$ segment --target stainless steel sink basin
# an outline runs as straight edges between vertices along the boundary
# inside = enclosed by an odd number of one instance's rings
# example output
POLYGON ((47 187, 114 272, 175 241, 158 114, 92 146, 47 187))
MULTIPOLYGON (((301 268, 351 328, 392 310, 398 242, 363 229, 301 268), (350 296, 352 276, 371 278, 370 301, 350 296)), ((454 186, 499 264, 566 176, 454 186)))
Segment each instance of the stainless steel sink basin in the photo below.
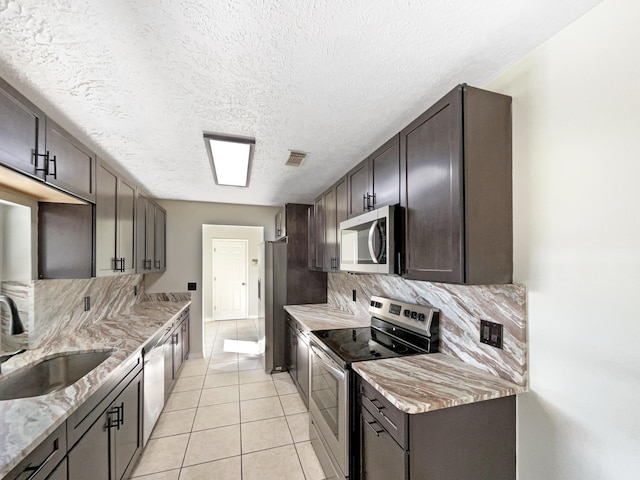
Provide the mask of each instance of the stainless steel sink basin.
POLYGON ((5 380, 0 375, 0 401, 5 400, 33 397, 43 395, 63 389, 80 379, 99 365, 112 355, 114 351, 63 353, 25 368, 5 380))

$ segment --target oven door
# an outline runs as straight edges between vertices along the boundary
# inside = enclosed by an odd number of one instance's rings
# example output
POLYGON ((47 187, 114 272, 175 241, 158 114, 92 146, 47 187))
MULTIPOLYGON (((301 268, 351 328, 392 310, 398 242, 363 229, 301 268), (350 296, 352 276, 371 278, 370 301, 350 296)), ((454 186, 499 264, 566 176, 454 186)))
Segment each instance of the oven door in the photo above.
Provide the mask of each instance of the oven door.
POLYGON ((349 429, 348 406, 349 374, 325 352, 322 346, 312 338, 310 342, 311 370, 311 390, 309 400, 310 414, 317 428, 321 439, 328 449, 332 462, 343 474, 343 478, 348 476, 349 466, 349 429))

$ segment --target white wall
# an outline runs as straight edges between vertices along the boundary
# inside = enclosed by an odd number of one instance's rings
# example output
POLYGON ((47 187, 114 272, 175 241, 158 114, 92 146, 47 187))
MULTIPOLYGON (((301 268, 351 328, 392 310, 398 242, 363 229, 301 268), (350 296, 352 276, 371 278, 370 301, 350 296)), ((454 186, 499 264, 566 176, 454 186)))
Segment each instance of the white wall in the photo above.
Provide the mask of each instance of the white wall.
POLYGON ((515 265, 514 280, 528 285, 531 392, 518 398, 519 480, 564 479, 640 479, 640 309, 638 282, 640 271, 640 75, 639 31, 640 3, 634 0, 607 0, 492 81, 486 88, 513 95, 515 265))
POLYGON ((260 276, 260 265, 251 261, 262 257, 259 251, 260 245, 264 240, 264 227, 249 227, 206 225, 203 228, 203 249, 202 253, 203 263, 202 293, 203 297, 203 315, 204 321, 213 320, 213 289, 212 274, 213 270, 212 247, 212 239, 246 239, 248 244, 248 261, 247 265, 248 275, 248 317, 257 317, 259 308, 258 293, 258 280, 260 276))
POLYGON ((38 205, 37 201, 17 193, 6 190, 0 189, 0 280, 7 280, 20 281, 37 279, 37 225, 38 205))
POLYGON ((167 212, 167 272, 163 274, 145 274, 145 287, 147 292, 186 292, 188 282, 197 282, 198 290, 192 293, 191 322, 191 357, 202 355, 203 349, 202 326, 203 322, 202 301, 202 224, 221 225, 258 226, 264 227, 264 238, 271 241, 275 236, 274 218, 279 208, 228 204, 162 200, 158 202, 167 212))

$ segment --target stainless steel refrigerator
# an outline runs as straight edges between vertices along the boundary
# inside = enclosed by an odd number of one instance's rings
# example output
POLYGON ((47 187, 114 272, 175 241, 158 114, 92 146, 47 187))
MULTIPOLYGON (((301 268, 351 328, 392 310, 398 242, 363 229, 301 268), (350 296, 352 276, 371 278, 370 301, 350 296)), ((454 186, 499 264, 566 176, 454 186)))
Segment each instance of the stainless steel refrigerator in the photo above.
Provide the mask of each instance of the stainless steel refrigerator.
POLYGON ((307 235, 307 205, 295 205, 287 204, 287 237, 279 241, 265 242, 264 259, 264 269, 265 277, 261 281, 264 291, 264 299, 260 300, 264 308, 264 322, 265 342, 264 367, 267 372, 283 371, 287 369, 285 358, 286 332, 286 313, 283 308, 286 305, 326 303, 327 273, 308 270, 307 250, 308 246, 307 235))

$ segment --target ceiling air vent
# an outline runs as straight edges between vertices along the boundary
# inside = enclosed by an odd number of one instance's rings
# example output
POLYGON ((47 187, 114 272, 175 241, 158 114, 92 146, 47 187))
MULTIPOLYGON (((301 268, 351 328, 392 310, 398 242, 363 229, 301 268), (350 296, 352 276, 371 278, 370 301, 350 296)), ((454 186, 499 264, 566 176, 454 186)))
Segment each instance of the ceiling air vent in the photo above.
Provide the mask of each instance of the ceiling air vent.
POLYGON ((294 151, 290 151, 290 153, 289 157, 286 162, 285 165, 291 166, 295 166, 297 167, 301 165, 305 159, 307 155, 306 153, 294 151))

